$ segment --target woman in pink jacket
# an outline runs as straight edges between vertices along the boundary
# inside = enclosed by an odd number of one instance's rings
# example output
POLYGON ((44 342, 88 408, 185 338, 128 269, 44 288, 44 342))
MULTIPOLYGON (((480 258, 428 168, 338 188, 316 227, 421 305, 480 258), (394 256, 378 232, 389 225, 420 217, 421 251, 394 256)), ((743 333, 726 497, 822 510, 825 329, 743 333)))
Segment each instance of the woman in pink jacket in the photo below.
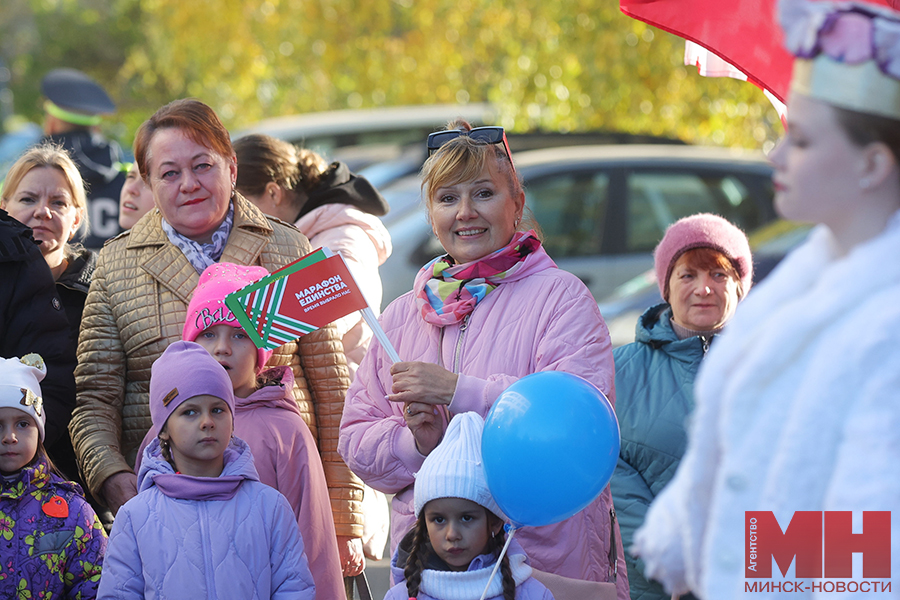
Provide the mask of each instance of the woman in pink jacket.
MULTIPOLYGON (((423 190, 432 227, 447 254, 429 263, 418 273, 413 290, 390 304, 381 317, 382 325, 404 362, 393 364, 379 345, 370 346, 345 401, 338 450, 351 469, 373 488, 395 495, 392 508, 392 550, 414 522, 412 502, 415 474, 442 437, 451 415, 471 410, 485 417, 500 393, 517 379, 540 370, 570 371, 594 383, 614 402, 614 372, 609 332, 588 289, 574 276, 558 269, 542 247, 536 233, 523 223, 525 198, 514 168, 502 127, 472 128, 460 121, 451 129, 428 136, 429 158, 423 169, 423 190)), ((627 574, 608 487, 597 500, 575 516, 555 525, 523 528, 517 537, 537 569, 571 578, 616 583, 620 600, 628 598, 627 574)))

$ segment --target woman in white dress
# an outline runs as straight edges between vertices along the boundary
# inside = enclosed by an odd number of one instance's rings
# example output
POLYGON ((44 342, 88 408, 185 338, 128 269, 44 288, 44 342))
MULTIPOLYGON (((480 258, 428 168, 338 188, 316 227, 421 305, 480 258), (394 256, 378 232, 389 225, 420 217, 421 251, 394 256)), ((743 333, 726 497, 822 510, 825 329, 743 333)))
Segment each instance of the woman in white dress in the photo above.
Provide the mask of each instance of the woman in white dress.
MULTIPOLYGON (((775 169, 776 206, 782 217, 818 224, 804 244, 796 250, 745 300, 700 369, 687 451, 672 482, 651 506, 645 524, 635 535, 635 550, 645 561, 647 575, 677 595, 690 591, 704 599, 745 598, 745 584, 792 580, 790 589, 770 590, 770 595, 813 598, 825 595, 823 580, 805 580, 799 594, 793 590, 797 564, 773 566, 771 579, 746 578, 745 511, 772 511, 784 531, 797 511, 852 511, 860 532, 863 511, 900 511, 900 264, 900 13, 863 3, 782 2, 782 19, 787 47, 797 56, 788 108, 788 134, 771 156, 775 169)), ((891 537, 900 541, 900 518, 893 519, 891 537)), ((891 556, 892 571, 900 575, 900 552, 891 556)), ((852 575, 856 583, 865 579, 859 567, 852 575)), ((772 562, 767 554, 757 560, 772 562)))

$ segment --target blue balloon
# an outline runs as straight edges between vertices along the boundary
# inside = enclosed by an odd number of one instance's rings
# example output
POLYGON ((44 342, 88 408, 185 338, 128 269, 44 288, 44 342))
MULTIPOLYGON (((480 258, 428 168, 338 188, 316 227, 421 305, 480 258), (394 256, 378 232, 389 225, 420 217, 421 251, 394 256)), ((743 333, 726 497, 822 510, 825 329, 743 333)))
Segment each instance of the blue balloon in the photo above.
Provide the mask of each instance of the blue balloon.
POLYGON ((528 375, 510 386, 500 395, 486 418, 482 440, 482 455, 488 486, 498 505, 515 526, 543 526, 565 520, 590 504, 606 487, 616 466, 620 447, 620 432, 614 409, 601 391, 583 378, 568 373, 548 371, 528 375))

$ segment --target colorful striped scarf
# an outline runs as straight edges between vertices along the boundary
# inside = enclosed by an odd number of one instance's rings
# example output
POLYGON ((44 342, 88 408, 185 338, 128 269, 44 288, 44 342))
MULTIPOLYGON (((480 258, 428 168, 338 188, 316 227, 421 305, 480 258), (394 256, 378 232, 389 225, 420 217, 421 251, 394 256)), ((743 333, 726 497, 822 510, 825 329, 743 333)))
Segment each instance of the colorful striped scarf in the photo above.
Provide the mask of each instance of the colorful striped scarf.
POLYGON ((443 326, 458 323, 481 301, 501 283, 520 269, 526 257, 541 246, 534 231, 517 232, 508 245, 478 260, 459 265, 454 264, 452 258, 448 255, 434 259, 422 268, 416 277, 414 287, 417 308, 425 321, 434 325, 443 326))

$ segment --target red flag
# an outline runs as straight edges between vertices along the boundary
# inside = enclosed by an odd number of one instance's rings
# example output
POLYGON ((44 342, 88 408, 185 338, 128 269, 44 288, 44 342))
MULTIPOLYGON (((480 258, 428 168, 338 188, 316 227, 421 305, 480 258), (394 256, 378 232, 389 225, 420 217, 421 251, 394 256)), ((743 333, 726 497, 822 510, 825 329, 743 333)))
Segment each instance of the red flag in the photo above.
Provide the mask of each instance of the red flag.
POLYGON ((254 283, 247 286, 229 295, 225 301, 248 335, 259 348, 273 349, 321 327, 355 311, 367 309, 368 305, 355 283, 341 256, 333 255, 326 249, 320 249, 254 283))
MULTIPOLYGON (((776 14, 778 0, 620 0, 620 9, 627 15, 696 43, 717 55, 747 75, 749 81, 770 92, 784 103, 789 87, 793 57, 784 49, 781 29, 776 14)), ((900 9, 900 0, 870 0, 871 2, 900 9)))

